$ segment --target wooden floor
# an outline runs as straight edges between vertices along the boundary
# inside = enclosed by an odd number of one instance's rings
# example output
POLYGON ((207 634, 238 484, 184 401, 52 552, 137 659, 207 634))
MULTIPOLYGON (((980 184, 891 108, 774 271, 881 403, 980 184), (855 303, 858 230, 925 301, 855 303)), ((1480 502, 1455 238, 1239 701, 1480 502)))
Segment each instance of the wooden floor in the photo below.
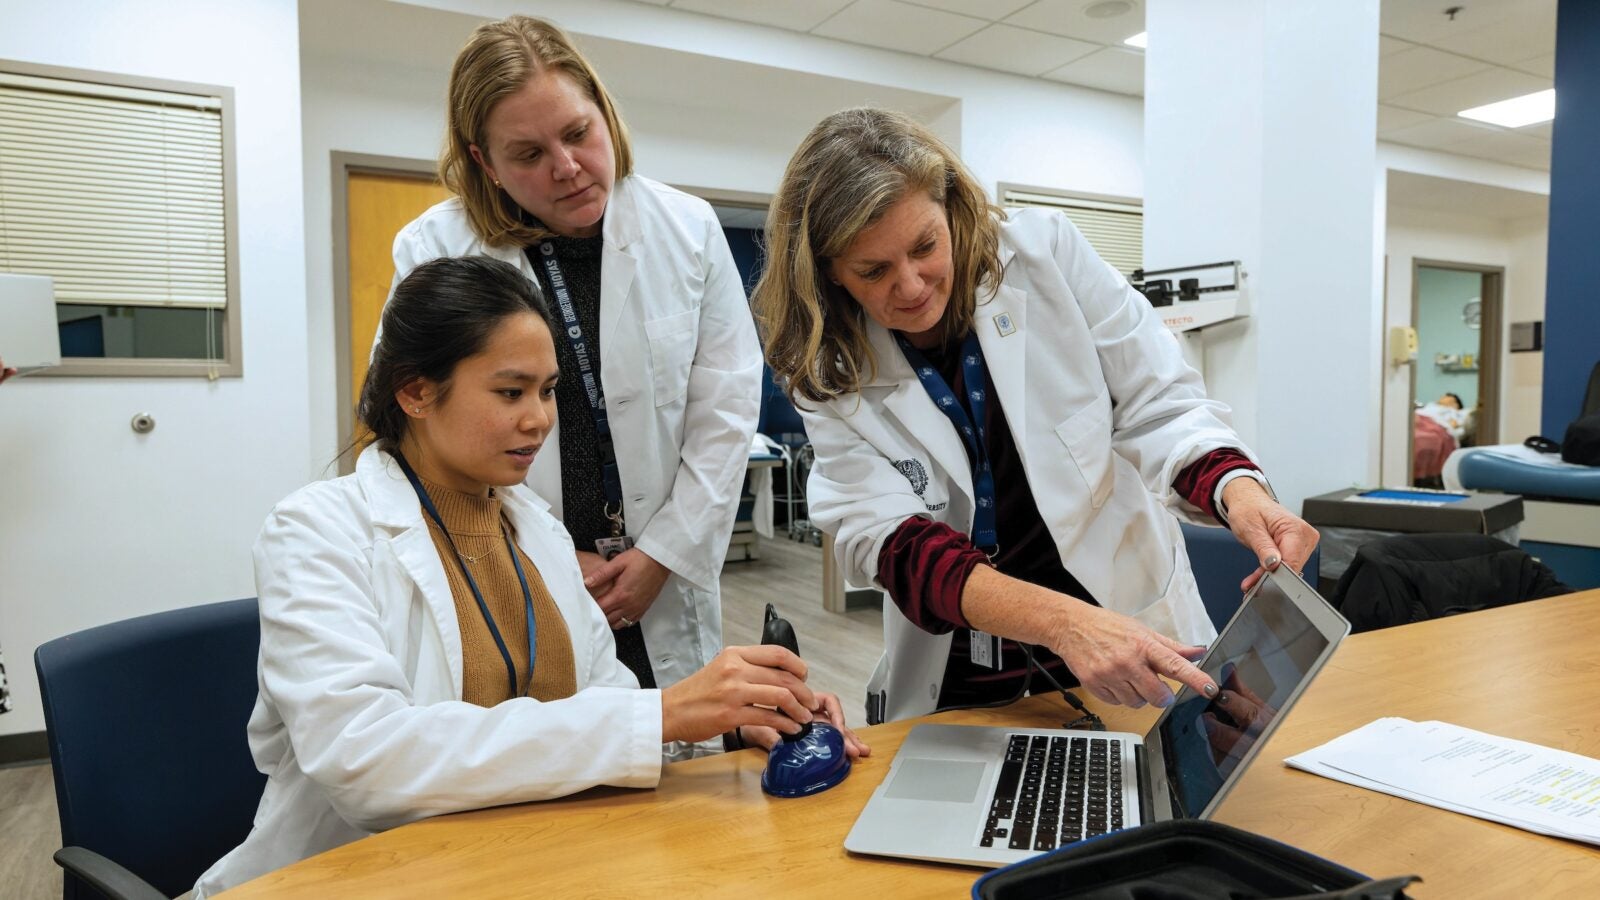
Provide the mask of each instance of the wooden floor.
MULTIPOLYGON (((809 684, 815 688, 839 694, 852 727, 864 725, 863 700, 866 680, 882 650, 882 608, 858 609, 841 615, 825 612, 821 605, 821 549, 781 539, 759 541, 756 560, 727 563, 721 580, 724 617, 724 640, 730 645, 758 642, 765 605, 771 601, 795 628, 801 651, 810 668, 809 684)), ((0 898, 7 900, 58 900, 62 892, 60 871, 51 858, 60 841, 51 769, 47 764, 0 769, 0 898)))
POLYGON ((826 612, 821 605, 821 549, 784 539, 761 540, 754 561, 726 563, 721 577, 725 645, 759 643, 765 605, 770 602, 794 626, 801 655, 809 666, 808 684, 814 688, 839 694, 851 727, 865 726, 864 703, 865 685, 882 652, 882 604, 838 614, 826 612))
POLYGON ((58 900, 62 894, 62 880, 60 870, 50 857, 61 846, 51 768, 46 764, 0 768, 0 897, 22 900, 58 900))

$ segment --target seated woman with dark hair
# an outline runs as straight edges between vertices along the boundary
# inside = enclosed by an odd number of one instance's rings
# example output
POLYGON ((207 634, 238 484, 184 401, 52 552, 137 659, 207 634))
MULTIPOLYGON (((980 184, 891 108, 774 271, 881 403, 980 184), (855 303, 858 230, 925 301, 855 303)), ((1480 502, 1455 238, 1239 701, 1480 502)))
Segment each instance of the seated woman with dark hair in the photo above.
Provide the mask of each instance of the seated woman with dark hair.
MULTIPOLYGON (((402 280, 384 311, 382 335, 362 392, 359 417, 375 436, 350 476, 308 485, 277 505, 265 524, 254 551, 261 620, 260 694, 249 725, 250 749, 268 781, 250 836, 200 878, 196 896, 205 896, 376 831, 437 814, 569 795, 597 785, 652 788, 661 776, 663 743, 706 740, 742 728, 744 739, 766 746, 818 715, 843 729, 838 699, 805 686, 806 664, 787 650, 771 646, 726 648, 705 668, 662 690, 641 690, 633 673, 617 659, 607 618, 589 597, 569 535, 522 480, 555 423, 556 358, 547 310, 528 280, 512 266, 482 256, 424 262, 402 280)), ((845 730, 852 756, 866 750, 845 730)))

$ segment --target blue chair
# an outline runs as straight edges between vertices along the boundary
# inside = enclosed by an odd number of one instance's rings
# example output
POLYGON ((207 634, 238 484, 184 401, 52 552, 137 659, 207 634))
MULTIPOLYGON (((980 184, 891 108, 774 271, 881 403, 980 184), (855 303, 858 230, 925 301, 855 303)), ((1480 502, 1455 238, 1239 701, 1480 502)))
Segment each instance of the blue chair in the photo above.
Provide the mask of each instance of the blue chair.
POLYGON ((86 630, 45 643, 35 653, 56 790, 63 846, 54 859, 65 868, 64 900, 102 896, 139 900, 170 897, 188 891, 202 872, 245 839, 266 783, 250 755, 245 728, 257 694, 256 670, 259 647, 257 600, 251 598, 144 616, 86 630))
MULTIPOLYGON (((1255 554, 1226 529, 1181 523, 1184 542, 1202 600, 1209 616, 1219 630, 1225 625, 1241 605, 1243 595, 1239 583, 1259 565, 1255 554)), ((1312 553, 1301 575, 1307 583, 1315 586, 1318 580, 1320 548, 1312 553)))

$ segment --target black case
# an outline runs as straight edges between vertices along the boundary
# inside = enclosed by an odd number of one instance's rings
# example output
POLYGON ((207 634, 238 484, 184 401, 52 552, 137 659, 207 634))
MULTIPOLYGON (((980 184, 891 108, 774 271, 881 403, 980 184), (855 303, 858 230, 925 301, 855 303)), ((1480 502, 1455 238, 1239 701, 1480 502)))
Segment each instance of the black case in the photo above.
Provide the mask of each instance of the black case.
POLYGON ((1175 819, 1118 832, 1084 841, 986 874, 973 885, 974 900, 1054 900, 1061 897, 1082 900, 1248 900, 1274 898, 1369 898, 1373 900, 1402 900, 1404 887, 1416 878, 1412 875, 1377 881, 1299 849, 1233 827, 1210 821, 1175 819))

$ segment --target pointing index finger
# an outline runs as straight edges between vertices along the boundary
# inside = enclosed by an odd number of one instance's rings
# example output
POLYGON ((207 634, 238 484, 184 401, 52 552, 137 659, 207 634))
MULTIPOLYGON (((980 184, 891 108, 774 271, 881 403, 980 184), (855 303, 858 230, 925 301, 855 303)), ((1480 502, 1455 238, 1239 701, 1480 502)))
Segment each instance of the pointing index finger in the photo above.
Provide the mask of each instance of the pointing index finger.
POLYGON ((1216 696, 1218 688, 1214 681, 1199 668, 1170 649, 1162 648, 1153 652, 1151 658, 1152 668, 1169 678, 1187 686, 1208 698, 1216 696))

